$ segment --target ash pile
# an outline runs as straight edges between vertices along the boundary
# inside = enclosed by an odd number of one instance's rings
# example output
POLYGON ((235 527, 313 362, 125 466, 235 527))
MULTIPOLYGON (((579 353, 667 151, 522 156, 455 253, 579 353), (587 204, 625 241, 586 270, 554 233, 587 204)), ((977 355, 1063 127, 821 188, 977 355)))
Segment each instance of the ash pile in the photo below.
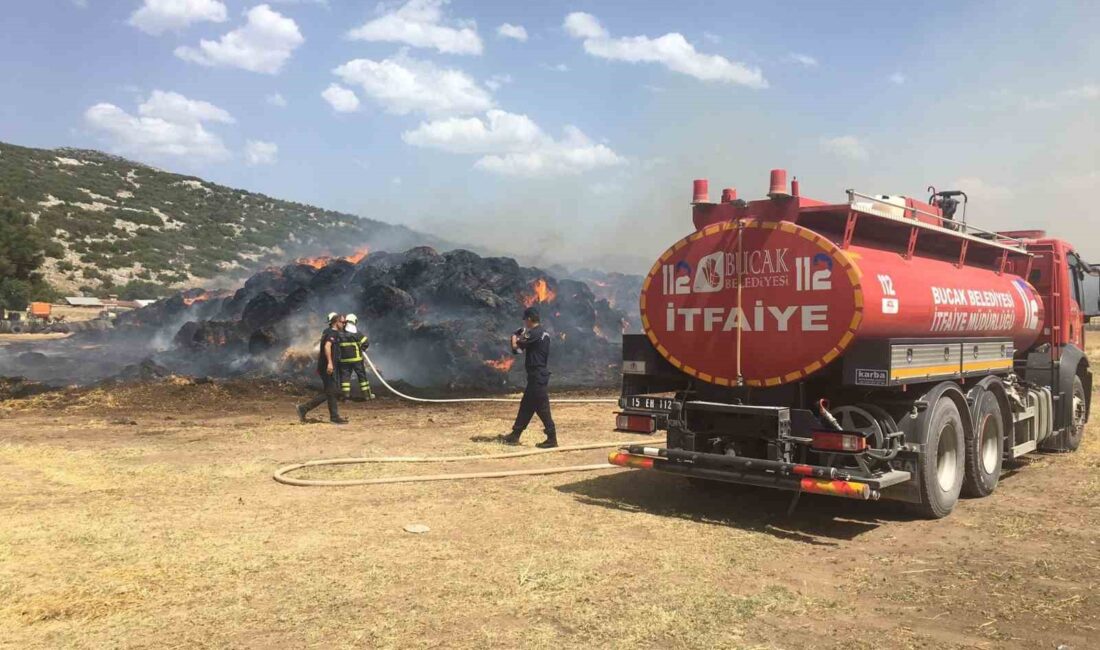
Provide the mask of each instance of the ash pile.
POLYGON ((249 374, 307 377, 315 364, 316 344, 327 312, 356 313, 371 342, 369 353, 386 378, 421 387, 492 390, 520 386, 523 382, 522 359, 508 350, 508 339, 526 306, 539 307, 544 327, 555 337, 550 364, 557 386, 612 386, 618 382, 624 314, 596 296, 583 281, 559 280, 538 269, 521 267, 510 258, 484 258, 465 250, 440 253, 426 246, 399 253, 378 252, 347 257, 308 259, 255 274, 235 293, 190 290, 119 317, 112 339, 160 341, 164 350, 155 355, 156 362, 176 373, 225 377, 249 374))

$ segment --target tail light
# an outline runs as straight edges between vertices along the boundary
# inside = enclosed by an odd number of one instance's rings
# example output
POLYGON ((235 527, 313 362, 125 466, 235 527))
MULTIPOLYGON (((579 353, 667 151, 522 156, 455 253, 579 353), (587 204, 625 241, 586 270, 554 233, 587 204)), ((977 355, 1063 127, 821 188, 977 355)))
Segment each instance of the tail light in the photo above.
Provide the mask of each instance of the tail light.
POLYGON ((653 416, 619 413, 616 417, 616 430, 644 433, 652 433, 656 431, 656 420, 653 416))
POLYGON ((816 430, 812 432, 812 440, 811 447, 816 451, 839 452, 855 453, 864 451, 868 448, 866 436, 862 433, 838 431, 820 431, 816 430))
POLYGON ((608 461, 611 464, 626 467, 645 469, 652 469, 654 465, 654 459, 620 452, 613 452, 609 454, 608 461))

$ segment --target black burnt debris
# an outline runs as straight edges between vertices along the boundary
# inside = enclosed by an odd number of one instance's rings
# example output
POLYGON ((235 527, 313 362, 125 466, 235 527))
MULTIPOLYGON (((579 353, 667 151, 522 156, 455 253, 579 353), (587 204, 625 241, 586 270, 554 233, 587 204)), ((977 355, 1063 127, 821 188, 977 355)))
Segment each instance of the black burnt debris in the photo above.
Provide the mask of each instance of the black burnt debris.
MULTIPOLYGON (((513 355, 507 342, 527 306, 539 307, 544 327, 554 338, 551 367, 557 386, 609 386, 618 383, 621 335, 626 316, 603 299, 597 298, 584 281, 560 280, 536 268, 521 267, 511 258, 481 257, 464 249, 441 253, 425 246, 400 253, 377 252, 355 258, 306 260, 256 273, 236 291, 189 290, 118 317, 114 330, 81 349, 114 358, 102 368, 133 377, 135 367, 197 376, 230 377, 248 375, 307 378, 313 371, 318 337, 328 312, 356 313, 371 342, 370 354, 386 377, 419 387, 492 390, 523 385, 522 356, 513 355)), ((79 351, 71 338, 65 348, 45 352, 49 360, 60 360, 79 351)), ((22 374, 43 375, 21 366, 22 374)))

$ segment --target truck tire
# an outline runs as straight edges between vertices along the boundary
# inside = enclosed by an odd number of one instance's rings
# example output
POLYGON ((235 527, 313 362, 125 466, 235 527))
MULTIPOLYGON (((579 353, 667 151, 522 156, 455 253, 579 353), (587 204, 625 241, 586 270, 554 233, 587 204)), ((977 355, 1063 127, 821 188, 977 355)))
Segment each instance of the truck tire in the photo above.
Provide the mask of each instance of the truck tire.
POLYGON ((1073 385, 1071 397, 1072 401, 1072 421, 1067 427, 1050 436, 1039 444, 1039 449, 1048 452, 1071 452, 1076 450, 1079 446, 1083 437, 1084 430, 1088 415, 1087 395, 1084 388, 1084 383, 1080 375, 1074 375, 1073 385))
POLYGON ((924 437, 924 447, 919 460, 920 494, 920 503, 914 504, 917 512, 924 517, 935 519, 942 518, 951 513, 957 502, 963 483, 965 460, 965 429, 958 407, 950 397, 942 396, 935 403, 927 420, 927 430, 924 437))
POLYGON ((973 405, 974 425, 972 433, 966 437, 965 470, 962 492, 967 497, 978 498, 990 495, 998 485, 1001 472, 1004 453, 1004 422, 999 402, 995 394, 987 390, 981 390, 973 405))

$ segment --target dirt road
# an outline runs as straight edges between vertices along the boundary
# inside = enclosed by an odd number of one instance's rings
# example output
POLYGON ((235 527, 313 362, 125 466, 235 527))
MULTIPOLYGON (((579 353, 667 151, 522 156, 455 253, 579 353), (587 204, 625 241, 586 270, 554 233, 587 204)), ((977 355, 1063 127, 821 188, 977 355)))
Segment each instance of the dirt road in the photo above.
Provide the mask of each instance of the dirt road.
MULTIPOLYGON (((963 501, 949 519, 933 522, 912 519, 900 506, 805 496, 790 517, 787 494, 748 489, 702 494, 676 478, 626 470, 503 480, 326 489, 290 488, 269 478, 276 466, 306 459, 350 455, 487 453, 501 448, 470 438, 504 432, 513 412, 510 406, 415 406, 389 399, 349 407, 350 427, 295 423, 291 404, 304 394, 279 385, 172 382, 49 394, 0 404, 0 647, 486 647, 1019 648, 1097 647, 1100 631, 1100 431, 1092 424, 1078 454, 1038 456, 1008 474, 991 498, 963 501), (431 531, 418 536, 402 530, 407 523, 426 523, 431 531)), ((577 404, 556 408, 563 443, 615 440, 609 407, 577 404)), ((507 467, 598 462, 607 453, 596 451, 510 461, 507 467)), ((317 472, 316 477, 424 472, 425 466, 398 465, 317 472)), ((473 461, 445 471, 471 471, 502 466, 473 461)), ((542 438, 528 433, 526 446, 542 438)))

